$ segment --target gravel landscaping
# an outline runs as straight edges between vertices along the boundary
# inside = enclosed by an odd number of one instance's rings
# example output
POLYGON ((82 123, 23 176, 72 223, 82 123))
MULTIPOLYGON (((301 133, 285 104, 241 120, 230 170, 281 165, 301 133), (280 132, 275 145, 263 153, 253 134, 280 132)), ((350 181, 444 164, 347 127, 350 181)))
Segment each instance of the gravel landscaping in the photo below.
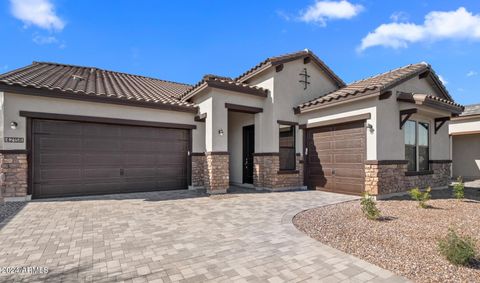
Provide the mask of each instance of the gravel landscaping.
POLYGON ((450 227, 454 229, 461 234, 473 237, 477 242, 477 251, 480 251, 480 188, 470 188, 465 190, 465 200, 459 201, 451 198, 451 190, 432 191, 432 199, 427 203, 432 207, 427 209, 419 208, 417 203, 410 200, 408 196, 387 200, 378 201, 377 205, 383 217, 380 221, 369 220, 362 214, 359 201, 348 202, 304 211, 295 216, 294 223, 296 227, 310 236, 328 245, 358 257, 413 280, 417 282, 480 282, 480 261, 475 262, 471 267, 463 267, 450 264, 438 251, 437 241, 446 235, 450 227))

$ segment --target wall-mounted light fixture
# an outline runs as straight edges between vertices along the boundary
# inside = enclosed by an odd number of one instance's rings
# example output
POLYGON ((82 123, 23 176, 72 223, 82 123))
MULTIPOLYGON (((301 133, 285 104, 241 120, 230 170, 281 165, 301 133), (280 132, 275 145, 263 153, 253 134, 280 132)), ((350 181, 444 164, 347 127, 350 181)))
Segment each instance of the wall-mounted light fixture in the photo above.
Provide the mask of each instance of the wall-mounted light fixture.
POLYGON ((219 135, 222 136, 224 135, 224 133, 223 129, 219 129, 218 132, 219 135))
POLYGON ((374 132, 374 128, 372 124, 368 123, 367 126, 367 127, 372 134, 374 132))
POLYGON ((10 123, 10 127, 13 131, 14 130, 17 128, 18 124, 17 122, 13 121, 11 121, 10 123))

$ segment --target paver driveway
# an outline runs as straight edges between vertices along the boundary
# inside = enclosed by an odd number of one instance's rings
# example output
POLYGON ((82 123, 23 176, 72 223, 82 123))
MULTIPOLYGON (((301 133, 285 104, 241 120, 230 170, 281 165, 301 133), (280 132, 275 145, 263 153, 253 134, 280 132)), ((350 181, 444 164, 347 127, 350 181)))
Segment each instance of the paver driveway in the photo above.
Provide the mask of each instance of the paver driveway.
POLYGON ((353 199, 353 197, 313 191, 273 193, 237 194, 209 197, 198 192, 162 192, 29 202, 17 215, 0 228, 0 266, 47 266, 50 273, 42 275, 0 275, 0 281, 9 279, 70 282, 79 281, 110 282, 116 281, 151 282, 166 282, 175 281, 193 282, 214 281, 235 282, 329 281, 377 281, 400 282, 404 280, 385 270, 321 244, 298 231, 292 224, 292 217, 301 210, 353 199))

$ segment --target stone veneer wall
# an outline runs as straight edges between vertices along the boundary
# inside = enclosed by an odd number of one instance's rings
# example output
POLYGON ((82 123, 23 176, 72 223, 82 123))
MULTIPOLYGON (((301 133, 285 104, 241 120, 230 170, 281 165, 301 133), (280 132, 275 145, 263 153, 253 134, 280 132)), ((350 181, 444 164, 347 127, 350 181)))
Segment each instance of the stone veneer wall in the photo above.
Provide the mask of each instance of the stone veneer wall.
POLYGON ((204 185, 204 178, 205 164, 206 160, 205 153, 193 153, 192 156, 192 187, 203 187, 204 185))
POLYGON ((208 193, 214 194, 217 193, 226 193, 229 186, 229 156, 228 152, 208 152, 205 154, 204 177, 204 185, 208 193))
POLYGON ((303 187, 303 165, 301 155, 296 155, 296 170, 292 171, 280 171, 279 166, 279 153, 256 153, 254 156, 254 187, 271 190, 293 189, 303 187))
POLYGON ((27 195, 27 173, 28 167, 27 158, 27 154, 7 153, 0 153, 0 189, 2 192, 2 198, 9 197, 23 197, 27 195))
POLYGON ((406 161, 382 160, 384 161, 367 161, 365 167, 365 189, 369 194, 376 195, 382 195, 394 193, 404 192, 416 187, 422 188, 431 187, 441 187, 449 185, 451 161, 447 160, 431 160, 431 171, 423 173, 419 173, 411 174, 407 172, 407 165, 406 161))

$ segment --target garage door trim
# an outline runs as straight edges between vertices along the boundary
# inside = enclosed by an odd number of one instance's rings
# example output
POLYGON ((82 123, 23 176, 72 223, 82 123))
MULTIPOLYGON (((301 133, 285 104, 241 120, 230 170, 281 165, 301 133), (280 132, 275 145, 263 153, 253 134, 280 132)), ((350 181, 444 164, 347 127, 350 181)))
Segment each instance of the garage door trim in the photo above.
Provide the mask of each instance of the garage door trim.
POLYGON ((22 117, 41 119, 55 120, 70 121, 92 123, 111 124, 148 127, 165 128, 188 129, 196 129, 196 125, 174 123, 156 122, 124 119, 110 118, 90 116, 68 115, 64 114, 58 114, 38 112, 20 111, 19 114, 22 117))
MULTIPOLYGON (((26 148, 28 169, 27 172, 27 195, 33 195, 34 182, 33 175, 34 168, 33 167, 33 120, 37 119, 40 120, 53 120, 68 121, 103 124, 110 124, 132 126, 138 126, 160 128, 164 128, 185 129, 189 130, 188 152, 192 152, 193 144, 193 136, 192 129, 196 129, 195 125, 154 122, 120 119, 87 116, 69 115, 48 113, 38 112, 20 111, 20 117, 26 117, 26 148)), ((187 162, 187 176, 188 186, 191 186, 192 164, 191 154, 189 154, 187 162)))

